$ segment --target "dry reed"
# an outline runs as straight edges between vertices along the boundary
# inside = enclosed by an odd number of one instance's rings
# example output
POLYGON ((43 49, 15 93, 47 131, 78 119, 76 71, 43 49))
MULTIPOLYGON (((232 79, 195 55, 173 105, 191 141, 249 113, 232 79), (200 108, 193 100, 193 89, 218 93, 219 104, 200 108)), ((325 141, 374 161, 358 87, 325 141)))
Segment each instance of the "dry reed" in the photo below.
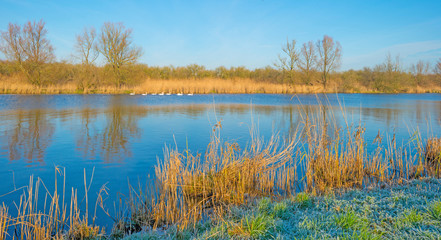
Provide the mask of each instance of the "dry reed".
MULTIPOLYGON (((257 82, 250 79, 219 79, 215 78, 195 79, 175 79, 165 80, 149 79, 137 85, 117 87, 113 85, 104 84, 93 88, 80 90, 76 83, 53 84, 42 86, 36 86, 25 82, 17 77, 10 77, 9 79, 0 79, 0 94, 91 94, 95 93, 102 94, 125 94, 133 92, 138 94, 145 93, 151 94, 154 93, 183 93, 206 94, 217 93, 224 94, 257 93, 290 94, 288 93, 318 93, 325 92, 321 86, 298 85, 269 83, 265 82, 257 82)), ((326 92, 335 92, 335 88, 330 88, 326 92)))
POLYGON ((439 178, 441 175, 441 138, 431 138, 427 140, 425 148, 424 156, 426 167, 427 170, 429 175, 432 176, 439 178))
POLYGON ((180 153, 176 150, 166 150, 164 161, 158 163, 156 168, 157 186, 157 198, 152 201, 152 214, 155 226, 160 225, 178 223, 183 227, 194 224, 205 216, 209 212, 223 212, 223 208, 232 204, 244 204, 257 197, 288 195, 293 191, 294 182, 296 178, 296 172, 292 163, 292 154, 297 142, 289 141, 279 145, 278 139, 272 138, 266 145, 259 138, 253 138, 250 147, 242 151, 236 143, 222 143, 217 129, 215 129, 212 140, 209 145, 205 154, 205 159, 201 159, 201 155, 194 155, 187 151, 180 153))
POLYGON ((103 234, 100 227, 89 225, 87 212, 82 212, 77 202, 78 197, 76 190, 72 189, 72 194, 70 202, 70 208, 69 210, 65 193, 65 171, 61 172, 61 169, 55 168, 55 175, 54 191, 50 192, 40 178, 34 182, 34 177, 31 175, 29 183, 20 198, 18 204, 14 204, 16 207, 16 212, 13 217, 8 213, 8 209, 4 204, 0 209, 0 239, 32 239, 36 240, 47 239, 88 239, 92 237, 96 238, 103 234), (58 190, 58 174, 63 175, 63 187, 61 193, 58 190), (44 199, 39 199, 43 193, 44 199))

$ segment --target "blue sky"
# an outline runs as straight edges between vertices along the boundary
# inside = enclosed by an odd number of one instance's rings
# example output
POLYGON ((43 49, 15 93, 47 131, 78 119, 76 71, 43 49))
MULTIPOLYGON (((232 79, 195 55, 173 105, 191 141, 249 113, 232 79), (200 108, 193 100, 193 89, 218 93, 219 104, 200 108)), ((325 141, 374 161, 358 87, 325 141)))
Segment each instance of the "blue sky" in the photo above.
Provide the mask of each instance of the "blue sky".
POLYGON ((434 63, 441 55, 441 1, 378 1, 374 0, 354 1, 280 1, 260 0, 176 1, 172 0, 150 1, 112 1, 108 0, 86 1, 26 1, 0 0, 0 29, 5 30, 9 22, 22 24, 29 20, 43 19, 46 23, 50 39, 55 48, 57 60, 70 60, 76 35, 85 27, 95 26, 98 30, 104 22, 123 22, 126 27, 133 29, 134 43, 141 46, 145 52, 140 62, 156 66, 200 64, 212 69, 218 66, 244 66, 252 69, 272 65, 287 38, 296 40, 299 46, 303 43, 311 40, 316 41, 326 34, 340 42, 343 48, 342 70, 370 67, 383 62, 388 51, 393 55, 399 54, 405 67, 421 59, 434 63))

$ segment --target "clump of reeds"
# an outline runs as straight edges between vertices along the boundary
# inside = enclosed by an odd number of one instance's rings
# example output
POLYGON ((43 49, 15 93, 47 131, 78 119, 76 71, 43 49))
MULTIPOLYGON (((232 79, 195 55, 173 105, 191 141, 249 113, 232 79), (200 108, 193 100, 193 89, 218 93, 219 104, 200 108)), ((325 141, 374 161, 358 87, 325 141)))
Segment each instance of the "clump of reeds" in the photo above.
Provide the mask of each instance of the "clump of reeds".
POLYGON ((395 137, 387 143, 386 147, 381 145, 382 138, 379 134, 375 141, 379 144, 374 152, 368 153, 364 134, 366 129, 360 124, 354 127, 353 123, 348 123, 344 114, 344 109, 342 109, 344 124, 343 126, 337 124, 333 111, 329 111, 328 106, 321 104, 315 112, 310 109, 305 109, 301 112, 300 135, 304 143, 301 156, 303 156, 303 160, 295 162, 301 162, 300 167, 304 169, 305 175, 305 187, 308 191, 319 192, 328 192, 340 188, 348 188, 361 187, 380 182, 399 181, 409 177, 410 163, 417 156, 412 156, 402 147, 397 147, 395 137))
MULTIPOLYGON (((25 189, 26 189, 20 197, 19 202, 14 204, 16 207, 16 212, 13 216, 8 213, 8 209, 4 204, 0 209, 0 239, 5 239, 9 238, 16 239, 33 239, 37 240, 44 239, 90 239, 98 237, 102 232, 100 227, 88 224, 88 218, 87 205, 85 212, 81 211, 77 203, 77 197, 76 190, 72 189, 72 193, 69 210, 65 195, 65 172, 61 173, 60 169, 56 168, 56 175, 59 173, 63 175, 63 187, 61 193, 58 190, 58 180, 57 175, 55 178, 55 187, 53 192, 49 192, 42 180, 38 178, 35 183, 32 175, 29 182, 25 189), (40 199, 42 193, 45 199, 40 199)), ((86 188, 86 205, 88 200, 87 194, 88 188, 86 188)))
POLYGON ((365 164, 366 154, 363 136, 364 128, 359 127, 353 132, 348 132, 348 134, 342 136, 338 131, 336 138, 329 140, 325 139, 326 135, 322 136, 318 139, 312 139, 308 140, 313 144, 308 146, 312 148, 306 156, 308 160, 307 171, 308 185, 309 189, 313 189, 322 192, 337 188, 361 186, 365 177, 365 164))
POLYGON ((246 149, 241 150, 236 143, 222 143, 216 127, 203 159, 200 154, 191 154, 188 150, 182 153, 176 150, 165 149, 165 159, 156 166, 156 184, 155 193, 151 199, 138 201, 138 208, 134 210, 136 216, 141 212, 145 213, 144 223, 150 223, 153 227, 162 225, 177 224, 182 227, 194 224, 205 217, 217 213, 222 214, 230 204, 244 204, 259 197, 268 196, 287 196, 294 190, 296 178, 296 169, 292 161, 294 149, 297 143, 294 139, 282 143, 275 137, 271 138, 268 143, 264 144, 261 138, 254 138, 246 149))
POLYGON ((437 138, 435 137, 427 140, 425 147, 424 159, 425 159, 426 166, 428 173, 430 176, 434 176, 439 178, 441 175, 441 138, 437 138))

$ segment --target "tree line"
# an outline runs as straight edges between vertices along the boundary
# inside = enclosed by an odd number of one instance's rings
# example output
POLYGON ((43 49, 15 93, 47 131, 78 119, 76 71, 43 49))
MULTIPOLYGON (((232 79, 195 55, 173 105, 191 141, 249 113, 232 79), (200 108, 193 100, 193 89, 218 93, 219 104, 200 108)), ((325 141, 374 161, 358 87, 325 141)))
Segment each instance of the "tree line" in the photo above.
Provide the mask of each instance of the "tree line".
POLYGON ((112 85, 118 87, 135 85, 150 79, 190 79, 197 80, 207 78, 232 79, 236 80, 246 78, 261 82, 266 82, 295 85, 320 85, 325 89, 332 83, 343 91, 356 88, 363 88, 385 92, 397 90, 407 87, 441 86, 441 57, 434 67, 427 62, 419 61, 407 69, 402 66, 399 56, 392 57, 389 53, 385 58, 384 62, 371 68, 338 72, 341 63, 342 47, 339 42, 326 35, 320 40, 307 42, 298 47, 295 40, 287 40, 273 65, 252 70, 242 67, 232 67, 228 68, 221 66, 215 69, 207 69, 203 66, 195 64, 181 67, 167 66, 163 67, 149 66, 137 62, 143 53, 142 49, 133 43, 132 34, 132 29, 127 28, 121 23, 105 22, 98 31, 93 28, 86 28, 77 35, 73 54, 78 63, 63 61, 59 62, 55 61, 54 49, 48 37, 44 21, 29 21, 23 25, 10 23, 5 31, 1 31, 0 50, 7 59, 0 61, 0 75, 6 77, 17 76, 38 87, 54 84, 74 83, 79 90, 90 89, 104 85, 112 85), (96 61, 100 55, 105 61, 105 66, 97 66, 96 61))

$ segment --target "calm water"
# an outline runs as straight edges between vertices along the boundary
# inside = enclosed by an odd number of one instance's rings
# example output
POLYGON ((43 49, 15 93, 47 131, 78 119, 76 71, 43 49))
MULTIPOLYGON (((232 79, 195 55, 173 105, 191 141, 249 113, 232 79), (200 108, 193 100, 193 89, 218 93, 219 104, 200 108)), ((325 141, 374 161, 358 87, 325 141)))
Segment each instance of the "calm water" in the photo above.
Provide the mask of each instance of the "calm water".
MULTIPOLYGON (((84 168, 89 175, 95 169, 94 179, 90 191, 94 193, 106 182, 109 189, 108 205, 113 206, 112 202, 118 193, 126 194, 128 182, 145 181, 146 177, 153 174, 157 158, 162 159, 164 146, 170 146, 182 149, 187 147, 194 152, 204 152, 214 125, 219 120, 222 124, 221 134, 225 140, 234 140, 245 146, 250 139, 249 135, 250 127, 254 124, 262 136, 267 138, 276 132, 282 137, 289 136, 299 123, 299 111, 307 105, 317 106, 320 101, 326 103, 328 115, 333 115, 341 126, 345 126, 341 108, 344 107, 347 121, 365 125, 367 142, 372 141, 379 131, 383 134, 396 134, 399 141, 407 142, 414 129, 419 128, 424 138, 428 131, 437 136, 441 136, 441 94, 420 94, 379 95, 359 94, 319 95, 258 95, 137 96, 103 95, 58 95, 40 96, 0 95, 0 104, 0 195, 27 184, 31 175, 42 178, 49 189, 53 184, 55 166, 66 167, 67 189, 73 186, 82 189, 84 168)), ((0 201, 9 202, 17 198, 15 193, 0 197, 0 201)))

